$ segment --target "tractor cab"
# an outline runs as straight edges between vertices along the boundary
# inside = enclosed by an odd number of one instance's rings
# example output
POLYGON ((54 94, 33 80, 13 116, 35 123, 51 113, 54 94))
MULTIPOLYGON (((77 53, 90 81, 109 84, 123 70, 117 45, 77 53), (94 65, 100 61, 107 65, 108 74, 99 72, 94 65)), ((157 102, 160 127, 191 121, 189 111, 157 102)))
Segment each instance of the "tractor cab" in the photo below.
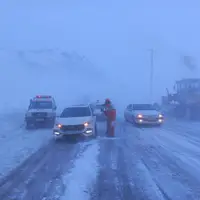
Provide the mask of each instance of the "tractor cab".
POLYGON ((175 96, 177 101, 180 102, 185 103, 187 104, 200 102, 200 79, 183 79, 181 80, 176 82, 176 92, 175 96))
POLYGON ((176 82, 174 88, 174 93, 170 94, 167 89, 167 96, 162 96, 162 101, 163 109, 164 109, 166 110, 164 111, 170 115, 180 118, 192 119, 196 119, 200 120, 200 79, 184 79, 177 81, 176 82))
POLYGON ((176 89, 177 93, 184 93, 182 92, 187 93, 200 92, 200 79, 183 79, 176 82, 176 89))

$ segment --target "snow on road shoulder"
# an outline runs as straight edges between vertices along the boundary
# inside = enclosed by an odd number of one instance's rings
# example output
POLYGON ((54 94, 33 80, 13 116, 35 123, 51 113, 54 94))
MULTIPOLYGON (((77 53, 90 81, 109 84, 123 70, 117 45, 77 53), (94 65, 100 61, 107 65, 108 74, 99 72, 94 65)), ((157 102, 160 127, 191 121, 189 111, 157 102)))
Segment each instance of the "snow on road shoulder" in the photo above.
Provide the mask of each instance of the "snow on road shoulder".
POLYGON ((61 199, 61 200, 72 199, 82 199, 86 200, 90 199, 90 192, 96 180, 96 178, 98 174, 98 159, 99 149, 99 145, 95 140, 95 143, 91 144, 81 156, 75 160, 74 164, 74 168, 72 168, 71 172, 63 176, 63 184, 65 185, 66 189, 65 193, 61 199))
POLYGON ((4 176, 10 172, 13 169, 19 165, 32 154, 37 151, 40 147, 49 142, 50 137, 51 139, 52 133, 51 135, 51 130, 45 130, 27 131, 22 128, 21 129, 11 132, 4 132, 7 134, 11 134, 14 136, 8 138, 4 140, 0 140, 0 179, 3 175, 4 176))
POLYGON ((0 136, 0 141, 11 137, 14 137, 15 133, 14 129, 15 130, 20 129, 24 123, 24 113, 25 112, 16 110, 12 112, 2 113, 0 115, 0 125, 1 129, 0 136), (10 132, 10 134, 7 133, 10 132))

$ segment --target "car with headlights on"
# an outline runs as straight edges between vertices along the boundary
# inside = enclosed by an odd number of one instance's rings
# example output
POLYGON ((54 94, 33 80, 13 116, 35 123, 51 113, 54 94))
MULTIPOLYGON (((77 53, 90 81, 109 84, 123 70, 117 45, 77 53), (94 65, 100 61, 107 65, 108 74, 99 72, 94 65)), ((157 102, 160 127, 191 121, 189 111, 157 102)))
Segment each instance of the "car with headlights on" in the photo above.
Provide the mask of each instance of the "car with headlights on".
POLYGON ((133 123, 137 125, 155 125, 159 126, 163 124, 164 120, 162 113, 161 113, 157 110, 156 109, 152 104, 129 104, 126 108, 124 112, 124 117, 126 121, 133 123))
POLYGON ((92 110, 90 106, 91 105, 86 105, 82 104, 84 105, 76 105, 65 108, 60 115, 56 119, 56 121, 53 130, 53 134, 56 140, 64 137, 65 136, 83 136, 84 138, 89 137, 96 137, 97 133, 97 129, 96 118, 93 114, 92 110))

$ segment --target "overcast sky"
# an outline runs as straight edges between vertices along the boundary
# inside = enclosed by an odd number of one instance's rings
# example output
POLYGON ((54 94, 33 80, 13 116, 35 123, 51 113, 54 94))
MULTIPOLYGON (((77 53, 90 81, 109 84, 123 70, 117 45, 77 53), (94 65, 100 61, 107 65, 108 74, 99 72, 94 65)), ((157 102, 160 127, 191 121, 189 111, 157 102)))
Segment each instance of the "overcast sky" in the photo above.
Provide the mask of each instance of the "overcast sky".
POLYGON ((82 55, 86 55, 90 61, 99 68, 107 72, 113 80, 124 85, 133 94, 140 92, 141 96, 147 95, 149 88, 150 56, 148 49, 152 48, 155 49, 154 65, 155 69, 154 78, 154 92, 155 98, 159 98, 161 94, 165 93, 165 87, 172 87, 173 82, 177 79, 189 76, 199 76, 199 72, 191 73, 180 64, 180 55, 192 55, 198 63, 200 52, 199 38, 200 34, 200 2, 196 0, 175 0, 162 1, 158 0, 141 0, 139 1, 127 0, 96 1, 92 0, 37 0, 31 1, 20 0, 16 1, 7 0, 0 2, 0 49, 39 49, 56 48, 63 49, 67 51, 75 51, 82 55))

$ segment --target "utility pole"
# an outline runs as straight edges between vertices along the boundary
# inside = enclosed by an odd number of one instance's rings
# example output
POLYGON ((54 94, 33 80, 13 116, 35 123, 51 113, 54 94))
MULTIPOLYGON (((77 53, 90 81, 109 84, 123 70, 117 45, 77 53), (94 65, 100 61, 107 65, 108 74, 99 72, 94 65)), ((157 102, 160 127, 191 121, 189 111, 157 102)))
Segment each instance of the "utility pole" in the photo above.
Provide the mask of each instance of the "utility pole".
POLYGON ((153 83, 154 69, 154 50, 153 49, 149 49, 150 53, 150 100, 152 104, 153 102, 152 103, 153 100, 153 83))

